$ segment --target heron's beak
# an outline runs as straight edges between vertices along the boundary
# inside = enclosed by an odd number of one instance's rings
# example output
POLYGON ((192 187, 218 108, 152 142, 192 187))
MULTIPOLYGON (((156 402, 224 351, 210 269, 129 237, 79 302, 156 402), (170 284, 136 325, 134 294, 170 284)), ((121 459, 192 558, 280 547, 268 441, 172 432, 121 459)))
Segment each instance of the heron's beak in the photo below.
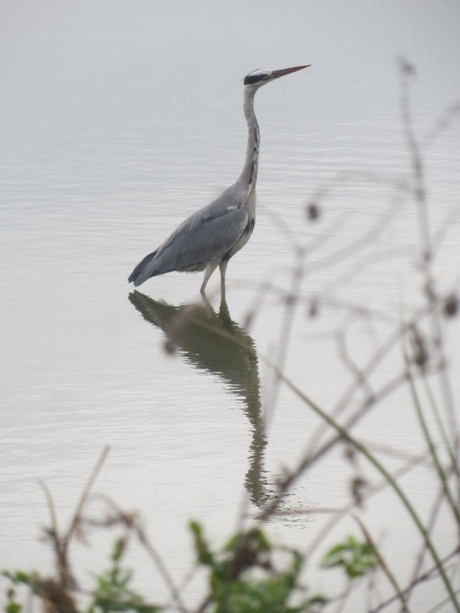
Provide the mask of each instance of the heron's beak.
POLYGON ((282 69, 276 70, 273 71, 270 80, 276 79, 303 69, 308 67, 311 65, 301 65, 303 66, 299 66, 282 69))

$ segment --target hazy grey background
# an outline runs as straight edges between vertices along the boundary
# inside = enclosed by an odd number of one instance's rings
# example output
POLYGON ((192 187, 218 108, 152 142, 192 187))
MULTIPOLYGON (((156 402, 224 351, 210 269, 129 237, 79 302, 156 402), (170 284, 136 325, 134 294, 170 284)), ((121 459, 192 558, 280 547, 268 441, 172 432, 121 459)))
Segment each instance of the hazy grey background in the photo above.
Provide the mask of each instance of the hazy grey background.
MULTIPOLYGON (((397 57, 403 55, 418 68, 413 93, 417 128, 423 134, 445 108, 460 97, 460 4, 455 1, 362 1, 218 2, 1 0, 0 5, 0 221, 2 422, 0 444, 0 567, 46 567, 50 557, 36 539, 48 513, 37 479, 47 482, 63 520, 69 517, 85 479, 105 443, 113 448, 96 488, 143 512, 151 535, 175 575, 191 564, 186 519, 201 517, 214 537, 225 537, 233 528, 243 493, 252 433, 241 396, 220 378, 162 353, 162 333, 143 320, 128 301, 127 277, 138 260, 158 245, 183 217, 205 204, 238 176, 245 150, 246 128, 241 108, 243 75, 258 67, 279 68, 311 62, 312 67, 260 91, 255 102, 262 134, 257 227, 249 245, 228 266, 230 316, 240 325, 254 298, 253 285, 264 277, 280 280, 292 261, 290 249, 268 212, 279 210, 306 241, 316 236, 317 226, 305 224, 304 205, 316 187, 342 170, 403 171, 408 163, 400 128, 397 57)), ((311 395, 324 403, 335 399, 344 375, 320 340, 335 323, 333 316, 317 329, 299 318, 287 370, 311 395)), ((346 216, 341 232, 325 245, 322 255, 351 242, 383 213, 389 192, 387 187, 351 182, 335 192, 324 209, 323 225, 346 216)), ((315 421, 291 396, 282 393, 266 450, 265 467, 271 478, 297 458, 315 421)), ((440 222, 459 202, 459 122, 429 154, 429 175, 433 222, 440 222)), ((352 470, 339 458, 298 486, 292 504, 331 506, 348 497, 347 480, 352 470)), ((378 287, 394 314, 416 285, 402 265, 393 262, 386 272, 381 269, 350 289, 357 301, 378 287)), ((366 434, 385 441, 401 439, 401 447, 416 446, 417 436, 406 413, 397 405, 364 428, 366 434)), ((198 298, 199 277, 173 274, 147 282, 141 291, 175 305, 198 298)), ((275 348, 282 306, 273 298, 266 303, 251 334, 260 353, 267 354, 275 348)), ((382 241, 382 248, 416 243, 414 210, 408 206, 382 241)), ((307 543, 321 518, 274 522, 272 532, 298 544, 307 543)), ((458 221, 443 249, 439 271, 446 286, 458 277, 458 221)), ((384 500, 368 523, 379 533, 389 515, 401 513, 392 500, 384 500)), ((76 552, 86 566, 98 564, 107 546, 96 541, 95 548, 76 552)), ((402 549, 410 548, 409 530, 403 519, 392 527, 402 549)), ((307 280, 307 292, 319 291, 331 272, 307 280)), ((421 499, 432 487, 421 475, 412 488, 421 499)), ((139 579, 156 591, 143 560, 139 579)), ((266 382, 269 371, 260 365, 260 378, 266 382)), ((459 365, 454 362, 456 391, 459 383, 459 365)), ((393 550, 395 565, 402 555, 393 550)))

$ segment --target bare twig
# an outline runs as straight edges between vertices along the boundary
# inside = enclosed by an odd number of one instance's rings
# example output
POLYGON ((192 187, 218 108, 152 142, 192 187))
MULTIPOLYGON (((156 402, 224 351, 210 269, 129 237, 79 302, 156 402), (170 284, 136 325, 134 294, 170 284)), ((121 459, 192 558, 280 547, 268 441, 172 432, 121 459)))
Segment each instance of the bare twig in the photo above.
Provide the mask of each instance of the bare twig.
POLYGON ((353 518, 359 525, 367 541, 372 548, 378 560, 380 567, 393 587, 397 596, 401 603, 402 606, 401 613, 408 613, 406 598, 401 589, 395 576, 392 572, 366 526, 362 520, 357 514, 353 514, 353 518))

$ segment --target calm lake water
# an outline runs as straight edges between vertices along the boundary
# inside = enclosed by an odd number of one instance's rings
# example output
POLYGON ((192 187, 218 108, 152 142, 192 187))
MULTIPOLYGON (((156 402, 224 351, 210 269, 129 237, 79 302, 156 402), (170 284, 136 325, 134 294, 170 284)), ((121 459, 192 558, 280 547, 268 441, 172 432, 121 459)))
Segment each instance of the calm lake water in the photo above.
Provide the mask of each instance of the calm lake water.
MULTIPOLYGON (((384 319, 395 325, 422 299, 417 265, 420 241, 414 202, 395 189, 394 182, 408 173, 410 164, 401 126, 397 56, 404 55, 417 66, 411 89, 416 130, 422 139, 460 94, 460 12, 456 2, 389 3, 384 9, 361 2, 303 3, 217 3, 93 2, 23 1, 0 5, 0 74, 3 92, 0 102, 0 204, 2 425, 0 443, 0 568, 49 568, 50 552, 38 539, 49 514, 40 481, 51 490, 62 525, 69 520, 89 474, 106 444, 112 448, 94 489, 141 513, 154 542, 175 578, 188 572, 193 559, 186 522, 199 517, 217 543, 228 537, 237 524, 242 506, 252 515, 273 494, 275 479, 313 446, 320 421, 288 390, 282 387, 272 408, 273 376, 267 360, 280 360, 285 341, 290 341, 282 369, 311 398, 330 411, 355 375, 341 350, 339 330, 345 330, 346 349, 358 368, 372 355, 390 329, 384 319), (174 356, 165 351, 165 329, 180 306, 198 302, 201 276, 171 274, 148 281, 136 294, 126 280, 134 265, 168 235, 184 217, 208 202, 239 175, 245 149, 246 129, 241 107, 243 76, 257 66, 278 68, 305 63, 312 67, 262 89, 255 100, 262 136, 256 229, 249 244, 228 265, 227 308, 219 306, 217 273, 208 286, 215 312, 181 336, 174 356), (293 238, 309 249, 301 292, 305 300, 290 312, 280 291, 259 289, 265 282, 288 292, 295 258, 293 238), (379 312, 383 321, 356 315, 349 305, 379 312), (305 209, 311 200, 319 206, 320 218, 308 221, 305 209), (307 316, 318 299, 318 317, 307 316), (318 199, 317 189, 326 186, 329 192, 318 199)), ((431 228, 444 233, 435 268, 439 287, 446 292, 459 287, 459 240, 460 146, 458 117, 425 153, 431 228)), ((307 511, 341 507, 351 502, 350 480, 359 473, 376 483, 379 478, 362 462, 355 466, 344 458, 342 447, 316 466, 295 487, 284 506, 307 511)), ((387 397, 355 430, 370 444, 414 455, 425 451, 407 391, 387 397)), ((396 573, 410 574, 419 540, 399 503, 388 492, 375 498, 362 515, 396 573)), ((330 516, 324 512, 271 519, 269 530, 274 538, 308 548, 330 516)), ((407 477, 404 484, 424 515, 430 511, 435 485, 421 467, 407 477)), ((133 547, 130 557, 140 586, 157 599, 166 594, 142 552, 133 547)), ((110 541, 96 536, 90 548, 75 546, 75 558, 86 568, 100 568, 110 541)), ((458 323, 454 320, 446 329, 453 389, 458 400, 460 379, 458 323)), ((431 585, 420 592, 417 611, 427 610, 443 598, 442 589, 431 585)), ((318 552, 358 527, 346 518, 326 539, 318 552)), ((447 551, 453 529, 448 518, 437 526, 440 547, 447 551)), ((398 371, 396 354, 382 368, 374 386, 398 371)), ((330 589, 319 576, 315 591, 330 589)), ((393 468, 404 460, 391 455, 388 460, 393 468)))

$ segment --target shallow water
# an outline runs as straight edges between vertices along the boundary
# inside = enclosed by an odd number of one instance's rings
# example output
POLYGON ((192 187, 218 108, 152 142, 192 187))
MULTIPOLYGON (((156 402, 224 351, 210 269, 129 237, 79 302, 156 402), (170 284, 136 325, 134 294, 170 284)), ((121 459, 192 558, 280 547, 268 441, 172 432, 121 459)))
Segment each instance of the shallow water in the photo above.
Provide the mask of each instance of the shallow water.
MULTIPOLYGON (((179 19, 172 8, 149 3, 101 2, 75 5, 49 2, 2 7, 1 76, 6 88, 0 104, 1 155, 1 367, 3 374, 1 456, 0 567, 49 566, 49 553, 36 540, 48 514, 40 480, 51 490, 63 521, 69 519, 85 482, 105 444, 112 449, 95 488, 142 513, 158 548, 175 576, 188 570, 192 559, 186 522, 199 517, 215 538, 224 538, 234 529, 245 496, 251 513, 272 493, 276 476, 298 459, 320 423, 297 398, 282 388, 274 412, 265 417, 273 379, 265 358, 275 359, 282 342, 285 304, 275 292, 260 296, 256 286, 264 280, 288 288, 294 255, 283 224, 311 249, 302 291, 310 299, 320 296, 320 317, 308 319, 303 305, 293 318, 285 371, 307 394, 326 407, 333 406, 351 376, 338 356, 333 331, 349 324, 352 355, 362 363, 383 336, 383 328, 356 322, 341 308, 327 310, 323 302, 374 307, 395 320, 419 298, 420 279, 414 272, 419 240, 413 202, 406 198, 391 205, 396 190, 380 176, 401 176, 409 166, 401 131, 396 54, 406 54, 419 68, 413 92, 417 131, 423 135, 458 94, 458 7, 447 2, 444 14, 428 1, 417 9, 389 3, 387 13, 352 2, 351 11, 296 2, 286 15, 277 3, 219 8, 207 2, 183 4, 179 19), (231 261, 228 271, 228 310, 219 307, 217 274, 210 282, 210 298, 215 310, 205 324, 186 332, 173 356, 164 350, 164 327, 180 306, 198 301, 199 276, 173 274, 151 280, 134 293, 125 281, 133 266, 191 212, 207 203, 239 174, 247 135, 241 110, 241 78, 258 64, 279 67, 305 62, 314 66, 262 90, 255 100, 262 134, 257 227, 249 244, 231 261), (325 183, 331 188, 316 223, 306 221, 305 206, 325 183), (345 257, 358 238, 371 228, 375 230, 362 250, 345 257), (359 13, 368 27, 362 29, 352 15, 359 13), (256 313, 251 326, 245 324, 256 303, 256 313), (344 171, 347 180, 333 181, 344 171), (251 23, 258 23, 256 40, 251 23)), ((459 121, 426 154, 431 222, 435 231, 450 219, 436 269, 441 288, 458 287, 459 121)), ((357 469, 336 452, 299 483, 286 504, 292 508, 338 507, 350 500, 349 483, 357 469)), ((381 406, 357 430, 367 440, 415 453, 423 447, 403 393, 381 406)), ((366 517, 370 528, 381 537, 389 515, 397 518, 392 537, 410 551, 417 541, 396 501, 386 494, 366 517)), ((300 546, 308 544, 327 518, 323 513, 271 521, 272 533, 300 546)), ((420 468, 406 485, 423 507, 434 487, 420 468)), ((460 379, 454 349, 460 338, 456 324, 448 328, 454 390, 458 395, 460 379)), ((105 550, 98 540, 92 549, 77 548, 76 558, 99 565, 105 550)), ((139 582, 151 588, 150 569, 140 563, 139 582)), ((397 569, 402 552, 389 546, 389 558, 397 569)), ((142 560, 142 553, 134 549, 133 561, 142 560)), ((355 527, 346 524, 337 534, 355 527)))

